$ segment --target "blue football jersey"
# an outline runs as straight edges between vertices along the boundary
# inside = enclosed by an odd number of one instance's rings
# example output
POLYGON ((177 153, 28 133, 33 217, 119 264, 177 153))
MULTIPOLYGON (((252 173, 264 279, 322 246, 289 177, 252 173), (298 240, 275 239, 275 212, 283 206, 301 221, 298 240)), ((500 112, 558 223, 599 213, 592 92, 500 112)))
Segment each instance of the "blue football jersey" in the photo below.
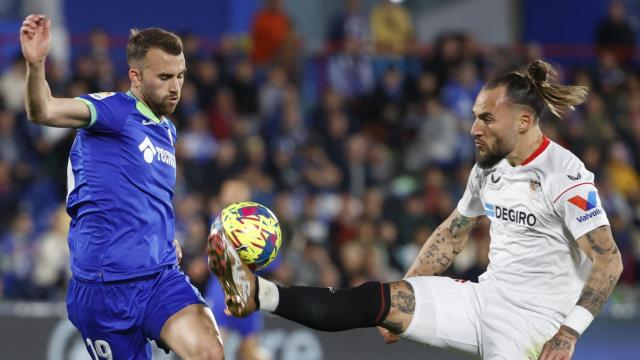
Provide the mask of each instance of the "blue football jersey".
POLYGON ((91 122, 87 127, 79 130, 70 151, 67 175, 68 179, 67 210, 72 219, 68 239, 71 255, 71 269, 74 275, 85 279, 109 281, 127 279, 151 274, 162 270, 165 266, 178 263, 173 244, 175 220, 172 203, 176 174, 175 148, 176 128, 167 118, 158 119, 144 103, 138 100, 131 92, 123 93, 99 93, 85 95, 77 98, 87 104, 91 112, 91 122))

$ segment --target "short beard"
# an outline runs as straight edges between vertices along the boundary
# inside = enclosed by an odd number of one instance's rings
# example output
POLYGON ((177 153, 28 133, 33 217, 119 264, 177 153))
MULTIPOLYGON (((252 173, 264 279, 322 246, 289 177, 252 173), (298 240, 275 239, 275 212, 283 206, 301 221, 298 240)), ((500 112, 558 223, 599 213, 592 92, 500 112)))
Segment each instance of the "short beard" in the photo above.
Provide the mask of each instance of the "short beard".
POLYGON ((156 104, 156 109, 155 107, 154 111, 157 115, 162 116, 170 115, 171 114, 175 111, 175 107, 161 103, 160 104, 156 104))
POLYGON ((151 109, 153 113, 159 117, 172 114, 175 110, 175 107, 173 107, 163 102, 162 101, 158 102, 153 101, 151 96, 147 97, 145 97, 147 106, 151 109))
POLYGON ((482 157, 476 148, 476 162, 480 168, 484 169, 488 169, 493 167, 499 163, 503 159, 508 155, 510 151, 503 150, 502 142, 497 142, 494 149, 486 149, 488 150, 482 157))

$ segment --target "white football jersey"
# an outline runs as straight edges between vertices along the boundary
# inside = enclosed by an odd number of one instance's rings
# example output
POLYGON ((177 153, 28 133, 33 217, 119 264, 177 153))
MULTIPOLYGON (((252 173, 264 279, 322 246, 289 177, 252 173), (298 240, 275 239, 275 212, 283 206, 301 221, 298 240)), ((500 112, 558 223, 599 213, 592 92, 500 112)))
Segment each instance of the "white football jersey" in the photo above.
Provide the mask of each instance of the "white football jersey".
POLYGON ((488 269, 480 278, 480 282, 491 282, 524 310, 541 313, 562 321, 577 301, 590 270, 591 262, 575 240, 600 226, 609 225, 594 183, 594 176, 574 154, 545 137, 539 149, 520 165, 512 167, 505 158, 492 169, 482 169, 476 165, 472 169, 465 192, 457 207, 461 214, 468 217, 487 216, 491 222, 490 232, 491 238, 488 269))

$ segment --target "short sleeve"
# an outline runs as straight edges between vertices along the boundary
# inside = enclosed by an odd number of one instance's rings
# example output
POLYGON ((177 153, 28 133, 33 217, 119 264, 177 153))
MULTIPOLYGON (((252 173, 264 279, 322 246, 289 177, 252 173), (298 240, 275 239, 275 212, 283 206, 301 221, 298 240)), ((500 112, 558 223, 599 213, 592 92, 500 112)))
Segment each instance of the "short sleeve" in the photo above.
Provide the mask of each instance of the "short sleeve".
POLYGON ((480 196, 480 192, 482 177, 482 175, 475 164, 470 173, 465 191, 457 206, 457 210, 464 216, 469 217, 475 217, 485 215, 483 204, 480 196))
POLYGON ((76 98, 77 99, 85 103, 89 108, 91 115, 90 123, 84 128, 90 131, 101 132, 118 132, 122 127, 126 118, 126 114, 118 110, 122 105, 117 96, 118 93, 112 92, 103 92, 101 93, 86 94, 76 98))
POLYGON ((577 239, 587 233, 601 226, 610 225, 599 196, 598 191, 594 184, 594 178, 593 174, 582 167, 578 173, 584 175, 578 178, 571 183, 565 183, 563 188, 558 189, 558 193, 553 200, 553 205, 556 211, 562 218, 565 225, 574 238, 577 239))

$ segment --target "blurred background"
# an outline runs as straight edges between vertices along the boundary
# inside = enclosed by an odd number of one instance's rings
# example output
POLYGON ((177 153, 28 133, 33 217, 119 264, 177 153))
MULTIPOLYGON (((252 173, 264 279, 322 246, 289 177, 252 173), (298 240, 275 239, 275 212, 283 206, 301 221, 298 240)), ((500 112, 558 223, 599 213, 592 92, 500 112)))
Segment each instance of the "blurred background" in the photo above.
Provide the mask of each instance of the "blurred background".
MULTIPOLYGON (((471 107, 484 81, 504 72, 520 69, 530 61, 541 57, 556 65, 563 82, 588 86, 592 91, 586 103, 561 119, 545 115, 542 123, 545 134, 580 157, 594 174, 625 265, 621 280, 602 313, 579 342, 575 359, 637 359, 640 349, 640 109, 640 57, 636 46, 640 28, 640 0, 448 0, 265 0, 154 1, 0 0, 0 335, 1 359, 87 359, 85 345, 66 320, 64 302, 69 275, 66 235, 69 219, 64 210, 67 156, 76 131, 35 126, 26 121, 23 100, 25 66, 19 50, 18 29, 27 13, 46 13, 52 18, 54 41, 46 72, 54 96, 74 97, 84 93, 128 89, 125 47, 130 29, 156 26, 177 32, 182 37, 188 70, 180 104, 172 118, 178 129, 178 176, 175 199, 177 234, 184 251, 183 269, 204 293, 210 276, 204 258, 209 223, 224 203, 225 186, 248 186, 251 199, 274 209, 283 227, 284 245, 277 265, 268 276, 281 283, 345 287, 371 280, 390 281, 400 279, 431 232, 457 206, 474 160, 471 107)), ((267 317, 261 343, 278 359, 412 358, 457 359, 461 356, 409 343, 384 346, 373 329, 335 335, 311 331, 274 317, 267 317)), ((475 281, 488 264, 489 239, 486 222, 481 225, 445 275, 475 281)), ((225 345, 231 350, 239 339, 232 336, 225 345)))

